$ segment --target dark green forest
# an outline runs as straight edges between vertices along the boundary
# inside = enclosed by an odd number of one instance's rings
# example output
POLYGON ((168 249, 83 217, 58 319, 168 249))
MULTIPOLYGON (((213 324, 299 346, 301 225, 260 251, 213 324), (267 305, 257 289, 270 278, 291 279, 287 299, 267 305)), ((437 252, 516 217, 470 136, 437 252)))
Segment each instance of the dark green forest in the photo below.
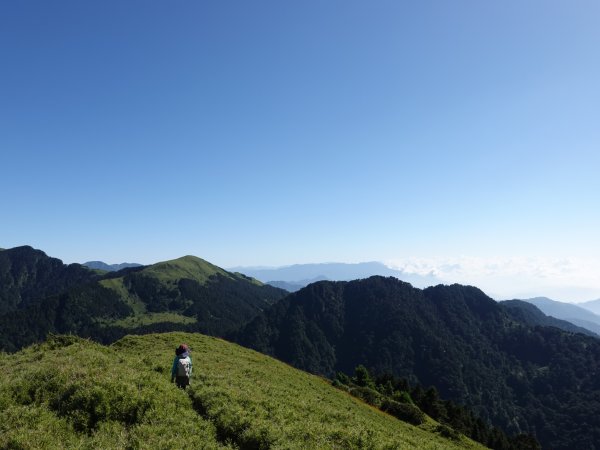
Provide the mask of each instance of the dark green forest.
POLYGON ((517 320, 503 307, 476 288, 458 285, 433 287, 422 290, 393 278, 373 277, 368 279, 349 282, 319 282, 289 296, 256 318, 235 337, 240 343, 283 360, 301 369, 331 377, 337 372, 351 374, 356 366, 363 364, 373 373, 405 378, 410 383, 436 387, 442 397, 468 407, 485 422, 501 428, 510 435, 525 433, 535 436, 546 449, 600 449, 600 339, 549 327, 531 326, 517 320))
POLYGON ((64 292, 68 288, 74 285, 90 282, 98 278, 96 273, 78 264, 64 265, 61 260, 49 257, 43 252, 27 246, 23 246, 0 252, 0 315, 34 304, 45 298, 64 292))
POLYGON ((338 371, 332 385, 341 389, 379 409, 401 420, 417 425, 425 422, 425 414, 439 422, 438 432, 448 438, 457 440, 463 434, 493 450, 540 450, 540 445, 531 435, 521 434, 511 437, 507 436, 500 428, 491 426, 475 415, 468 409, 449 400, 443 400, 435 387, 424 388, 420 385, 411 386, 408 380, 388 374, 372 376, 364 365, 358 365, 352 377, 338 371))

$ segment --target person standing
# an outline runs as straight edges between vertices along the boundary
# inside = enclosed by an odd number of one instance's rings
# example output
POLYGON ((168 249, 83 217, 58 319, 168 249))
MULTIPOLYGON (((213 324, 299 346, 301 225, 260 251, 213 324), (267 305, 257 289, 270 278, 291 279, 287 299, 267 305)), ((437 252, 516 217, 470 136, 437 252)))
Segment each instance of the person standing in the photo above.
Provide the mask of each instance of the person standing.
POLYGON ((190 383, 190 379, 192 372, 192 360, 191 360, 189 347, 185 344, 181 344, 175 351, 176 355, 173 362, 171 373, 171 382, 175 382, 178 387, 185 390, 190 383))

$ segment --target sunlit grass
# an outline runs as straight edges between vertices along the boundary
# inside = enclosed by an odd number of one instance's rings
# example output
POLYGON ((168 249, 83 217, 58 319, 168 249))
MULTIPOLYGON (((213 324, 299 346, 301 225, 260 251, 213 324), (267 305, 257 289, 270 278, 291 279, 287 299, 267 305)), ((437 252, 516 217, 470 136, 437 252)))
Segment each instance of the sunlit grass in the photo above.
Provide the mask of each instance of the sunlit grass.
POLYGON ((181 314, 169 312, 163 312, 161 313, 146 313, 128 317, 110 322, 110 325, 126 328, 136 328, 142 326, 163 322, 187 324, 196 323, 197 318, 185 316, 181 314))
POLYGON ((131 307, 135 315, 143 315, 146 311, 146 306, 142 300, 136 295, 131 293, 125 286, 123 282, 123 277, 118 278, 114 278, 102 280, 98 283, 105 287, 111 289, 116 292, 125 303, 131 307))
POLYGON ((109 347, 105 347, 73 337, 57 337, 42 345, 32 347, 13 355, 0 355, 0 448, 258 448, 299 449, 408 448, 431 449, 482 448, 464 437, 459 441, 448 440, 434 431, 436 423, 430 420, 418 427, 397 420, 332 387, 328 381, 299 371, 268 357, 221 340, 197 334, 170 333, 158 335, 129 336, 109 347), (191 346, 194 365, 192 384, 188 391, 182 391, 170 383, 170 368, 175 347, 184 341, 191 346))
POLYGON ((194 280, 203 285, 207 282, 210 276, 218 274, 227 277, 231 276, 228 272, 200 258, 192 256, 186 256, 174 260, 162 262, 149 266, 141 272, 145 274, 156 278, 164 283, 166 283, 181 279, 189 279, 194 280))

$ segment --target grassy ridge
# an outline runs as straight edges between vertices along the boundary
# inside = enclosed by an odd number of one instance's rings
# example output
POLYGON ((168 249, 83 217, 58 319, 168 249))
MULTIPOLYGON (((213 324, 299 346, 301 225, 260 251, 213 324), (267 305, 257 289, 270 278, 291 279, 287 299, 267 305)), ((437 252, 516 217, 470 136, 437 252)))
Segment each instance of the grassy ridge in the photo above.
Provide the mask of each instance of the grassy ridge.
POLYGON ((162 262, 149 266, 142 271, 146 275, 154 277, 163 282, 170 282, 184 278, 194 280, 203 285, 208 281, 211 275, 219 274, 226 277, 231 277, 230 273, 200 258, 193 256, 185 256, 178 259, 162 262))
POLYGON ((13 355, 0 355, 0 448, 349 448, 408 448, 431 449, 482 448, 465 438, 458 441, 449 440, 434 432, 436 423, 430 420, 418 428, 397 420, 332 387, 326 380, 301 372, 268 357, 221 340, 196 334, 171 333, 158 335, 129 336, 108 347, 69 337, 58 337, 13 355), (174 347, 184 341, 191 345, 195 372, 191 389, 184 393, 168 382, 174 347))

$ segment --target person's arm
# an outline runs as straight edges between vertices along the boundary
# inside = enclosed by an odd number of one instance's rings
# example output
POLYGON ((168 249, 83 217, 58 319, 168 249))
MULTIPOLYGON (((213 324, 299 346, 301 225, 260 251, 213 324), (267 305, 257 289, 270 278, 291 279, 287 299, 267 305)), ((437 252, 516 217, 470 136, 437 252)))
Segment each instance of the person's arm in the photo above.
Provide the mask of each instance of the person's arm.
POLYGON ((174 381, 177 372, 177 363, 178 357, 175 357, 173 363, 171 373, 171 381, 174 381))

